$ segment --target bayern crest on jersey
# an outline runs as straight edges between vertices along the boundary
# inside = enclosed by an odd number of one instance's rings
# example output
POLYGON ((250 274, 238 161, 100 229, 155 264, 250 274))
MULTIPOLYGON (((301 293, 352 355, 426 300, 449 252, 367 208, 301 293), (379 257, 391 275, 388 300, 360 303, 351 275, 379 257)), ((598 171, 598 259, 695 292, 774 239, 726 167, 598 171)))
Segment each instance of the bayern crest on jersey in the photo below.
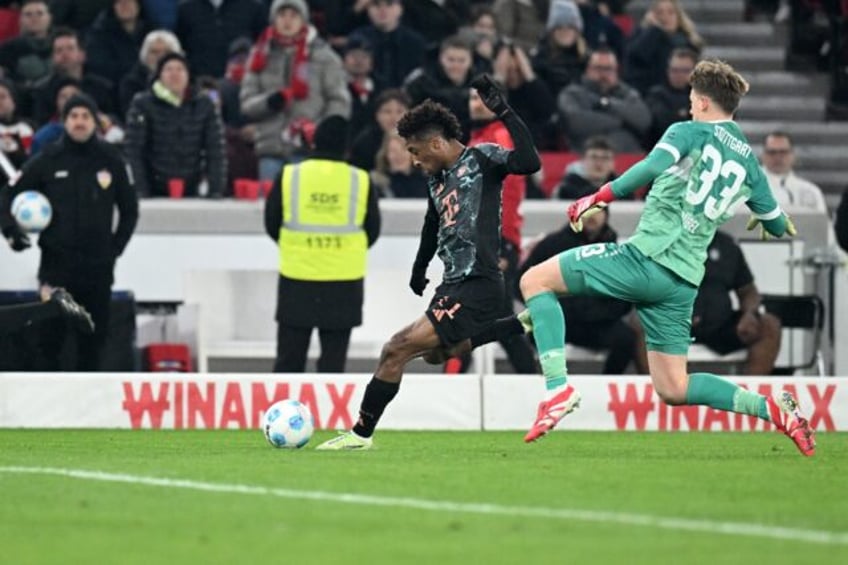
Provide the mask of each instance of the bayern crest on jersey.
POLYGON ((104 169, 97 172, 96 175, 97 181, 100 187, 104 190, 108 189, 112 182, 112 176, 109 171, 104 169))

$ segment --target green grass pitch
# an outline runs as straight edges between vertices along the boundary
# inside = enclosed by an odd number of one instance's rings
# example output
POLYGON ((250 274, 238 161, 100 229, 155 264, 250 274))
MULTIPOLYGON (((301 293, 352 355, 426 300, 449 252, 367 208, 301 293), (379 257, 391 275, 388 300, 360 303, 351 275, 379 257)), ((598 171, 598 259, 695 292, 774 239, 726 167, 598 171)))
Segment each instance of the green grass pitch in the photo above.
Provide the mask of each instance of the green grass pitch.
POLYGON ((799 564, 848 563, 848 434, 820 434, 817 457, 805 459, 785 437, 774 433, 612 433, 558 432, 533 445, 522 444, 522 433, 378 432, 374 452, 317 452, 312 447, 332 434, 320 431, 302 451, 275 450, 267 445, 259 431, 154 431, 0 430, 0 563, 23 564, 117 563, 121 564, 198 563, 352 564, 689 563, 799 564), (31 469, 54 469, 49 474, 31 469))

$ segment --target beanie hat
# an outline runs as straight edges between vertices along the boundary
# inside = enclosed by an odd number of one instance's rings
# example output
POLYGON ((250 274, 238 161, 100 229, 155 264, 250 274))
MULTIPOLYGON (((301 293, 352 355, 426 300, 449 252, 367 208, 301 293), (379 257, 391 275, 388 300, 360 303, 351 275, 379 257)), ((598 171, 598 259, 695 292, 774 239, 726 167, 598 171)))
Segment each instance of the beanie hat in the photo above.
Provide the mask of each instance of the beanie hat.
POLYGON ((189 65, 187 60, 185 56, 179 53, 175 52, 170 52, 163 56, 158 62, 154 78, 158 80, 160 78, 162 71, 167 63, 171 61, 176 60, 180 61, 185 67, 188 72, 189 70, 189 65))
POLYGON ((272 24, 277 13, 283 8, 291 8, 299 12, 303 19, 308 22, 310 18, 309 9, 305 0, 274 0, 271 5, 269 16, 270 21, 272 24))
POLYGON ((318 122, 313 141, 315 151, 334 155, 343 156, 346 149, 348 138, 348 122, 344 117, 337 115, 332 115, 318 122))
POLYGON ((67 101, 62 109, 62 118, 64 122, 73 108, 82 107, 88 109, 94 119, 96 120, 99 112, 95 101, 85 94, 80 93, 74 95, 67 101))
POLYGON ((579 9, 572 0, 554 0, 551 5, 545 30, 550 31, 558 27, 573 27, 582 33, 583 29, 583 21, 579 9))

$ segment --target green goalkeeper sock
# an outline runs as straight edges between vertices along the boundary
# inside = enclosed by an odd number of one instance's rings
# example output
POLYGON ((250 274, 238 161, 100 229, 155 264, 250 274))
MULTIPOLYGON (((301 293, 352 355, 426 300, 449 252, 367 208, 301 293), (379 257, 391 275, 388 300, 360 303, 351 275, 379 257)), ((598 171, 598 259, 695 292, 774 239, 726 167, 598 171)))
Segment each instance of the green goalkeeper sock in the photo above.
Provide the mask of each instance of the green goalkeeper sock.
POLYGON ((706 405, 717 409, 750 415, 757 416, 768 421, 769 417, 765 397, 760 394, 744 389, 729 381, 711 373, 694 373, 690 375, 686 398, 688 405, 706 405))
POLYGON ((540 362, 548 391, 560 388, 566 384, 567 379, 565 359, 565 322, 563 312, 555 293, 548 291, 533 296, 526 301, 533 323, 533 333, 540 356, 540 362))

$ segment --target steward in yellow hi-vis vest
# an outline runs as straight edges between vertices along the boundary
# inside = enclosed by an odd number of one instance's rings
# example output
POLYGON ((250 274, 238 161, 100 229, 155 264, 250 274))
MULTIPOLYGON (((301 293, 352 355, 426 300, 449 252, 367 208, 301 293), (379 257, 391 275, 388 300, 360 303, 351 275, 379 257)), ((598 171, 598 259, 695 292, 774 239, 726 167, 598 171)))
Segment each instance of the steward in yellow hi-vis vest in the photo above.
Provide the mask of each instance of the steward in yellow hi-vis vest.
POLYGON ((278 328, 275 372, 304 372, 312 330, 318 327, 322 353, 317 365, 318 372, 344 372, 351 328, 361 325, 368 249, 380 235, 380 216, 377 192, 370 186, 368 173, 344 162, 345 145, 348 138, 347 121, 339 116, 331 116, 319 123, 315 132, 313 152, 308 160, 284 166, 265 202, 265 227, 268 234, 279 246, 279 282, 276 317, 278 328))
POLYGON ((280 258, 280 273, 287 278, 308 281, 355 280, 365 277, 367 255, 367 238, 363 228, 368 197, 369 181, 367 173, 344 162, 321 159, 310 159, 301 163, 284 167, 282 177, 282 205, 283 221, 279 236, 280 258))

